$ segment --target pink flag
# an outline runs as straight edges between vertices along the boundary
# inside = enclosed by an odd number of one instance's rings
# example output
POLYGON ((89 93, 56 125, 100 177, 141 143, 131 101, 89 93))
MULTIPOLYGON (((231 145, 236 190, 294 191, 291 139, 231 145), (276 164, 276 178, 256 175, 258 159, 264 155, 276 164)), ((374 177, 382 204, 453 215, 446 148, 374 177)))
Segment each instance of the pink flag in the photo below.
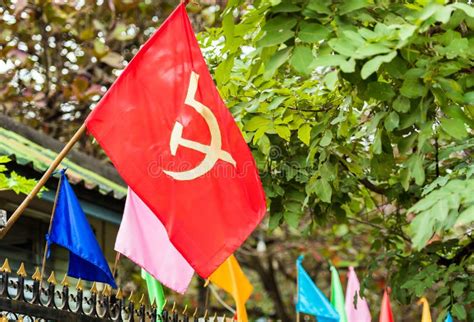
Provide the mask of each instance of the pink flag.
POLYGON ((153 213, 133 191, 129 188, 123 216, 115 244, 115 250, 124 255, 151 274, 156 279, 169 288, 181 293, 185 292, 192 278, 194 271, 188 263, 172 244, 163 225, 153 213))
POLYGON ((360 291, 360 286, 359 281, 355 272, 354 268, 351 266, 348 273, 348 282, 346 292, 345 306, 348 322, 371 322, 371 315, 366 300, 361 298, 359 293, 360 291), (354 300, 357 292, 357 304, 355 307, 354 300))

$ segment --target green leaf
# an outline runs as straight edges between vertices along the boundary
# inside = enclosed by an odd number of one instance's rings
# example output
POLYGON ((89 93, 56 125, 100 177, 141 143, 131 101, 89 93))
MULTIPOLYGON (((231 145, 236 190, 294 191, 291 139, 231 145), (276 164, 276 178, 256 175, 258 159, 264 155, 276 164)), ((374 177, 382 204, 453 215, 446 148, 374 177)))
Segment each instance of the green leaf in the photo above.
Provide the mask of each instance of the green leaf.
POLYGON ((332 188, 330 184, 326 179, 322 178, 316 182, 314 188, 316 194, 320 200, 324 202, 329 203, 331 202, 332 192, 332 188))
POLYGON ((279 136, 287 141, 290 141, 291 133, 291 132, 287 126, 276 126, 275 129, 276 132, 279 136))
POLYGON ((357 45, 352 41, 348 38, 332 38, 328 43, 331 48, 338 53, 349 57, 353 55, 357 48, 357 45))
POLYGON ((411 233, 413 245, 415 249, 419 249, 423 248, 431 237, 434 229, 434 225, 430 217, 430 212, 423 212, 415 217, 411 223, 410 226, 411 233))
POLYGON ((263 37, 257 42, 257 46, 260 47, 267 47, 277 45, 279 45, 283 43, 294 36, 294 32, 291 30, 279 30, 277 31, 267 31, 263 37))
POLYGON ((392 51, 392 49, 380 44, 374 44, 368 43, 363 46, 357 49, 355 53, 354 52, 353 57, 360 59, 377 55, 390 53, 392 53, 390 54, 397 53, 392 51))
POLYGON ((362 66, 361 75, 362 79, 366 79, 372 74, 377 71, 378 71, 379 68, 383 63, 387 63, 391 61, 396 57, 397 53, 398 52, 394 51, 386 55, 383 55, 375 57, 365 63, 363 67, 362 66))
POLYGON ((420 155, 416 154, 413 154, 408 161, 408 166, 412 177, 415 178, 415 182, 416 184, 421 186, 424 182, 425 178, 425 173, 423 163, 423 159, 420 155))
POLYGON ((270 230, 274 230, 276 228, 280 225, 280 222, 283 216, 282 213, 270 213, 269 228, 270 230))
POLYGON ((282 13, 297 12, 301 10, 301 8, 294 4, 287 2, 283 2, 278 5, 272 8, 271 9, 272 12, 277 13, 282 13))
POLYGON ((288 98, 284 96, 276 96, 272 101, 267 107, 268 110, 271 111, 279 107, 281 104, 283 102, 288 98))
POLYGON ((451 5, 453 7, 461 10, 464 11, 465 14, 472 18, 474 18, 474 8, 471 6, 464 3, 455 3, 451 5))
POLYGON ((383 82, 370 82, 368 85, 366 92, 367 95, 381 101, 387 101, 394 97, 395 96, 395 92, 393 90, 391 85, 387 83, 383 82))
POLYGON ((451 311, 451 312, 455 318, 457 318, 461 320, 465 320, 467 316, 466 310, 465 309, 463 305, 459 303, 456 303, 452 306, 451 311))
POLYGON ((308 9, 313 10, 319 13, 328 15, 332 14, 332 11, 330 7, 331 3, 331 0, 310 0, 307 7, 308 9))
POLYGON ((325 75, 324 80, 324 82, 327 88, 332 91, 333 90, 337 87, 336 86, 338 79, 338 75, 337 71, 333 71, 325 75))
POLYGON ((311 23, 303 21, 300 25, 298 36, 301 41, 310 43, 317 42, 324 40, 331 34, 331 30, 324 26, 320 24, 316 23, 311 23))
POLYGON ((467 104, 474 105, 474 91, 471 91, 464 94, 464 100, 466 103, 467 104))
POLYGON ((344 15, 354 11, 365 7, 369 5, 367 0, 345 0, 339 7, 339 14, 344 15))
POLYGON ((378 155, 382 153, 382 130, 380 129, 378 130, 377 130, 372 146, 373 147, 371 147, 374 154, 378 155))
POLYGON ((452 119, 445 118, 441 119, 441 128, 448 134, 454 138, 459 140, 465 138, 468 134, 465 126, 463 121, 461 119, 457 119, 453 118, 453 119, 452 119))
POLYGON ((409 111, 410 109, 410 101, 409 99, 405 97, 400 95, 393 101, 393 105, 392 105, 395 110, 400 113, 405 113, 409 111))
POLYGON ((331 131, 330 130, 326 130, 324 134, 320 141, 319 145, 323 147, 325 147, 329 145, 331 143, 333 135, 331 131))
POLYGON ((462 225, 471 224, 473 221, 474 223, 474 205, 472 205, 460 213, 459 217, 457 218, 456 225, 462 225))
POLYGON ((298 46, 294 48, 293 54, 290 60, 290 64, 293 66, 296 71, 303 74, 307 74, 311 73, 313 64, 314 57, 312 51, 309 47, 302 46, 298 46))
POLYGON ((305 122, 298 130, 298 138, 305 144, 309 146, 310 140, 311 128, 310 124, 306 123, 305 122))
POLYGON ((289 57, 291 52, 291 49, 292 48, 288 47, 281 50, 280 50, 273 55, 268 62, 265 67, 265 71, 263 75, 264 79, 270 79, 274 75, 278 68, 282 65, 287 61, 289 57))
POLYGON ((277 32, 286 30, 290 30, 297 24, 297 20, 298 19, 289 17, 287 16, 279 15, 271 19, 266 22, 263 28, 264 31, 271 32, 277 32))
POLYGON ((245 123, 244 129, 247 131, 254 131, 267 125, 271 124, 271 120, 258 115, 253 117, 249 120, 249 121, 245 123))
POLYGON ((221 63, 218 66, 215 70, 215 73, 214 73, 216 81, 219 87, 220 86, 221 86, 228 82, 230 78, 233 65, 234 65, 234 57, 232 56, 230 57, 229 57, 221 63))
POLYGON ((423 96, 425 96, 428 90, 420 80, 418 77, 409 75, 410 71, 408 71, 405 75, 405 79, 401 88, 400 89, 400 93, 404 96, 408 97, 409 98, 415 98, 423 96))
POLYGON ((393 111, 385 118, 384 125, 387 130, 387 131, 391 132, 398 127, 399 123, 399 115, 394 111, 393 111))

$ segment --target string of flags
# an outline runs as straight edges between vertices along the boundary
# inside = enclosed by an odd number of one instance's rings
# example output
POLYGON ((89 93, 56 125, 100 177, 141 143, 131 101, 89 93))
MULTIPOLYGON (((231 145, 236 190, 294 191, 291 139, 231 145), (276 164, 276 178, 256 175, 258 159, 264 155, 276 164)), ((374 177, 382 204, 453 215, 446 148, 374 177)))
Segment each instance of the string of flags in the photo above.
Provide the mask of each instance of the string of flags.
MULTIPOLYGON (((303 313, 315 316, 318 322, 367 322, 372 321, 371 315, 368 304, 360 292, 360 284, 353 267, 349 267, 345 299, 344 300, 342 287, 337 269, 333 266, 330 267, 331 277, 331 301, 329 301, 322 291, 318 288, 302 265, 303 258, 302 254, 296 261, 297 273, 297 292, 296 311, 298 316, 303 313)), ((395 322, 392 310, 388 290, 384 289, 379 318, 379 322, 395 322)), ((432 322, 428 300, 423 296, 417 304, 422 305, 422 313, 421 322, 432 322)), ((453 322, 452 316, 448 313, 444 322, 453 322)))
MULTIPOLYGON (((114 248, 139 266, 147 286, 150 302, 155 302, 159 313, 165 302, 162 284, 180 294, 186 291, 195 272, 232 296, 235 302, 237 322, 248 322, 245 304, 254 289, 233 254, 259 224, 266 212, 265 196, 253 157, 237 125, 218 93, 201 52, 185 9, 186 4, 182 2, 143 46, 107 92, 86 120, 85 125, 104 150, 129 187, 123 217, 114 248)), ((54 243, 69 250, 68 276, 101 282, 117 287, 111 271, 75 194, 62 169, 45 250, 44 262, 50 253, 50 246, 54 243)), ((331 266, 331 300, 316 286, 302 265, 303 255, 297 259, 297 291, 296 312, 315 315, 319 322, 367 322, 372 320, 367 302, 360 293, 360 286, 354 269, 350 267, 345 297, 337 269, 331 266)), ((394 322, 388 291, 384 290, 379 322, 394 322)), ((422 322, 431 322, 428 300, 422 298, 423 311, 422 322)), ((449 314, 445 322, 452 322, 449 314)))

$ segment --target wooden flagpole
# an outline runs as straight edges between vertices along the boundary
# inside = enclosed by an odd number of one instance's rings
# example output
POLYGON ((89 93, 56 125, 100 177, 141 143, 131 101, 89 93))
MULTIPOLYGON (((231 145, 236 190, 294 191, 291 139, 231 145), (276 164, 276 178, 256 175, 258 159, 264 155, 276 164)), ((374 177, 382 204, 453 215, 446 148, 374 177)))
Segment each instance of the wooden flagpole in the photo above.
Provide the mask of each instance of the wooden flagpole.
MULTIPOLYGON (((48 231, 48 235, 50 234, 54 217, 58 198, 62 180, 62 177, 60 177, 58 184, 52 210, 48 231)), ((39 286, 41 291, 41 289, 43 276, 44 276, 45 267, 48 248, 48 240, 46 240, 42 262, 40 284, 39 286)))
POLYGON ((0 239, 3 239, 7 233, 23 213, 26 208, 38 193, 45 184, 54 171, 72 148, 74 145, 86 131, 86 126, 84 123, 78 130, 53 161, 36 185, 19 206, 8 220, 5 226, 0 229, 0 239))

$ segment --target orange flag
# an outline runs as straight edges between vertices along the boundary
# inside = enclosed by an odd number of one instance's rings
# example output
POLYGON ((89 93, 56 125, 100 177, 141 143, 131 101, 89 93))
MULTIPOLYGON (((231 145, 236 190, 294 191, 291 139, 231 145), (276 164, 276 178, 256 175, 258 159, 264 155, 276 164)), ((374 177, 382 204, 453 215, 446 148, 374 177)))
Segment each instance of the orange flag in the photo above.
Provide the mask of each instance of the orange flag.
POLYGON ((253 291, 253 287, 245 275, 235 257, 232 254, 224 263, 220 265, 218 269, 210 276, 209 280, 214 284, 228 293, 232 295, 236 303, 237 317, 239 322, 246 322, 248 321, 245 303, 248 299, 253 291))
POLYGON ((425 297, 423 297, 418 301, 418 305, 423 305, 423 308, 421 322, 432 322, 430 311, 429 303, 425 297))

